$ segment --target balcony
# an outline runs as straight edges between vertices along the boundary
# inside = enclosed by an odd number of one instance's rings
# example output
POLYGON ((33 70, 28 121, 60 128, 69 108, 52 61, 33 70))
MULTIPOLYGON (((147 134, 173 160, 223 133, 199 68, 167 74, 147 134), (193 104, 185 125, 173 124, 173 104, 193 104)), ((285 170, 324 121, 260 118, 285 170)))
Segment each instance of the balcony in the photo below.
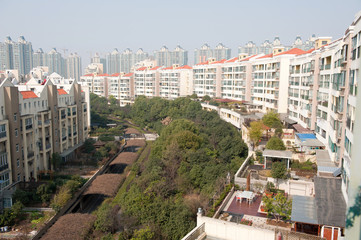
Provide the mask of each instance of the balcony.
POLYGON ((34 157, 34 152, 32 151, 28 151, 27 158, 29 159, 33 157, 34 157))
POLYGON ((0 139, 3 138, 5 138, 7 135, 6 131, 2 131, 4 132, 0 132, 0 139))
POLYGON ((66 118, 66 114, 62 114, 61 117, 61 119, 65 119, 66 118))
POLYGON ((25 129, 28 130, 29 130, 33 128, 33 125, 31 124, 27 125, 26 125, 25 129))
POLYGON ((7 152, 0 152, 0 159, 1 159, 3 163, 5 163, 4 165, 0 166, 0 171, 4 171, 4 170, 8 169, 9 165, 8 167, 7 155, 8 156, 7 152))
POLYGON ((87 108, 84 108, 84 112, 87 112, 87 108))
POLYGON ((76 136, 77 134, 76 130, 74 133, 73 131, 73 136, 76 136))
POLYGON ((63 136, 62 139, 62 141, 65 141, 67 138, 67 136, 63 136))
POLYGON ((46 150, 50 149, 51 148, 51 144, 49 143, 47 144, 46 145, 46 150))
POLYGON ((73 111, 72 114, 74 117, 76 115, 76 111, 73 111))

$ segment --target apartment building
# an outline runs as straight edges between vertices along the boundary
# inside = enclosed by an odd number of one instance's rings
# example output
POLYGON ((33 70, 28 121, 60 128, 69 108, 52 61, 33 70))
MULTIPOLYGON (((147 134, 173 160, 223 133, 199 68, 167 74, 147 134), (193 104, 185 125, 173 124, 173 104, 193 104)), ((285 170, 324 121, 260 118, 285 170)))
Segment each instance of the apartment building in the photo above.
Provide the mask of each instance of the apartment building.
POLYGON ((221 96, 221 91, 222 69, 223 63, 227 60, 223 59, 218 61, 214 58, 210 58, 206 61, 193 66, 193 93, 197 94, 198 97, 202 97, 207 95, 211 97, 215 97, 220 98, 221 96))
POLYGON ((173 64, 173 66, 160 69, 159 82, 159 93, 160 97, 170 99, 174 99, 179 97, 183 97, 188 95, 192 95, 193 91, 193 72, 192 67, 188 66, 189 65, 180 66, 177 64, 173 64))
POLYGON ((239 56, 231 59, 224 62, 222 69, 221 92, 221 97, 224 98, 232 99, 240 101, 251 101, 251 90, 250 92, 251 86, 252 76, 251 72, 252 70, 252 66, 249 60, 257 55, 249 56, 244 54, 240 54, 239 56))
POLYGON ((296 55, 304 53, 304 51, 296 48, 287 51, 274 53, 255 58, 252 62, 252 96, 251 98, 254 104, 262 106, 264 112, 271 111, 275 111, 279 113, 287 113, 287 108, 289 80, 289 69, 290 59, 296 55))
POLYGON ((89 101, 89 94, 87 89, 82 89, 76 81, 63 80, 63 81, 55 84, 50 78, 43 80, 33 78, 24 85, 14 85, 8 78, 0 84, 0 165, 0 179, 2 180, 1 189, 13 183, 20 181, 29 181, 36 180, 39 174, 52 169, 50 159, 52 154, 56 152, 59 153, 64 161, 72 157, 73 151, 84 142, 88 135, 88 129, 90 124, 89 101))
POLYGON ((160 74, 158 70, 162 67, 159 66, 154 66, 156 67, 143 67, 139 68, 134 71, 134 93, 135 97, 143 95, 143 96, 150 97, 154 97, 159 96, 159 84, 160 74))
POLYGON ((87 74, 85 75, 80 77, 79 85, 80 83, 82 86, 86 86, 88 87, 90 92, 104 97, 108 97, 108 93, 109 89, 108 84, 108 78, 112 76, 113 75, 105 74, 87 74))

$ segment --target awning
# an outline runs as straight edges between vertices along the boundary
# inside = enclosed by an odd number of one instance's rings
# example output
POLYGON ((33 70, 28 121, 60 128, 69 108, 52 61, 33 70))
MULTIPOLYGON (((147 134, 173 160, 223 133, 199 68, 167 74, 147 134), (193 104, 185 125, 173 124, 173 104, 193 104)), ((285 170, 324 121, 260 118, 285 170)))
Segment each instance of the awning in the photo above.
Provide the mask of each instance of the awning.
POLYGON ((274 150, 269 150, 267 149, 263 151, 263 156, 266 157, 282 158, 291 159, 292 157, 292 152, 290 151, 274 150))
POLYGON ((311 197, 294 195, 292 199, 292 209, 291 220, 295 222, 305 223, 312 224, 318 224, 317 215, 317 211, 316 207, 315 198, 311 197))

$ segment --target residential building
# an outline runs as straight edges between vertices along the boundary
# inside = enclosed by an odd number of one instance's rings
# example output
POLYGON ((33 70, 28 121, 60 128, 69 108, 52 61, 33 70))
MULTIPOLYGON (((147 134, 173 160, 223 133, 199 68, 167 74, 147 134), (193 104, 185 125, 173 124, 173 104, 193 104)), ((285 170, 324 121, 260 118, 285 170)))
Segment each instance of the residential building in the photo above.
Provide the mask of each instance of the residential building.
POLYGON ((218 61, 214 58, 210 58, 205 62, 199 63, 193 66, 193 93, 197 94, 198 97, 202 97, 207 95, 211 97, 215 97, 220 98, 221 96, 221 91, 222 69, 223 64, 226 60, 225 59, 218 61))
POLYGON ((45 66, 45 55, 42 48, 40 48, 35 52, 33 54, 33 66, 36 67, 41 66, 45 66))
POLYGON ((180 45, 177 45, 173 52, 171 52, 171 65, 176 64, 180 66, 183 66, 188 64, 188 51, 184 50, 180 45))
POLYGON ((2 189, 13 183, 21 181, 30 181, 38 179, 39 174, 44 173, 53 169, 50 159, 52 153, 59 152, 64 162, 71 157, 74 150, 84 142, 88 135, 88 128, 90 124, 89 101, 89 94, 86 88, 81 88, 76 82, 63 79, 55 85, 50 78, 44 80, 33 78, 23 85, 13 85, 8 78, 0 84, 0 135, 1 163, 0 178, 3 180, 2 185, 2 189))
POLYGON ((171 66, 171 53, 167 47, 165 46, 163 46, 159 51, 155 51, 154 53, 156 64, 156 65, 161 66, 171 66))
POLYGON ((20 75, 24 76, 24 75, 29 73, 32 68, 33 64, 33 51, 31 42, 26 41, 24 37, 22 36, 19 37, 18 42, 14 42, 8 35, 4 43, 0 43, 0 70, 13 69, 18 70, 20 75))
POLYGON ((134 64, 134 55, 132 51, 128 48, 122 52, 120 56, 120 62, 121 60, 120 67, 120 72, 130 72, 131 68, 134 64))
POLYGON ((160 74, 159 85, 159 93, 160 97, 170 99, 174 99, 179 97, 183 97, 188 95, 192 95, 193 91, 193 74, 192 67, 187 65, 181 66, 174 64, 170 67, 163 68, 159 70, 160 74))
POLYGON ((107 69, 106 60, 105 58, 101 58, 98 53, 95 53, 94 57, 91 58, 91 63, 90 63, 87 68, 88 70, 89 71, 85 70, 85 74, 94 73, 94 72, 102 74, 103 73, 107 73, 107 69), (100 65, 101 63, 101 67, 100 65), (95 69, 97 70, 94 70, 95 69))
POLYGON ((111 53, 109 53, 106 55, 107 71, 108 74, 119 73, 120 71, 120 66, 121 62, 120 57, 120 52, 119 54, 118 49, 115 48, 111 53))
POLYGON ((67 78, 76 79, 78 82, 80 79, 80 77, 82 74, 81 57, 76 53, 71 53, 66 60, 67 68, 66 66, 67 72, 67 78))
POLYGON ((88 87, 90 92, 106 98, 108 97, 108 92, 109 88, 108 85, 108 77, 112 75, 106 74, 87 74, 85 75, 80 77, 80 79, 79 84, 82 86, 86 86, 88 87))
POLYGON ((59 74, 64 77, 65 76, 67 75, 66 66, 66 62, 65 60, 59 52, 57 52, 56 48, 53 48, 49 53, 45 54, 45 67, 46 65, 49 69, 49 74, 55 72, 59 74))
POLYGON ((134 96, 136 97, 140 96, 153 97, 159 96, 159 84, 160 74, 158 70, 158 69, 162 68, 159 66, 155 66, 157 67, 143 67, 139 68, 134 71, 134 96))
POLYGON ((226 47, 221 43, 218 44, 215 49, 211 49, 209 45, 205 43, 200 49, 195 49, 194 54, 194 64, 199 64, 197 63, 206 62, 208 58, 213 58, 216 60, 214 61, 219 61, 223 59, 230 59, 231 57, 231 49, 226 47))

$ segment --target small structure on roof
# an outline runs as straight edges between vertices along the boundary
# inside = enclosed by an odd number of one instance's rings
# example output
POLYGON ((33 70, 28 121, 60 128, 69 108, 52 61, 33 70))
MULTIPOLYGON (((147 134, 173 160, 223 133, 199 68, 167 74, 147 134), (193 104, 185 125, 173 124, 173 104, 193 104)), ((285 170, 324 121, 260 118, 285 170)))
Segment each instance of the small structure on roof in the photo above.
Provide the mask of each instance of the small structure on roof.
POLYGON ((297 133, 313 133, 313 131, 303 127, 299 124, 293 124, 292 127, 294 128, 297 133))
POLYGON ((334 237, 331 239, 340 239, 342 232, 341 230, 345 227, 346 217, 346 204, 342 196, 341 189, 341 179, 337 178, 333 178, 315 177, 315 197, 293 196, 291 220, 295 222, 295 231, 316 235, 321 237, 332 236, 334 237))
POLYGON ((102 174, 104 175, 99 175, 92 183, 89 187, 84 194, 84 195, 95 194, 102 195, 110 197, 115 195, 118 189, 120 183, 124 177, 125 176, 123 176, 119 174, 102 174))
POLYGON ((269 169, 272 167, 272 163, 275 161, 285 161, 287 165, 287 169, 289 169, 290 164, 290 160, 292 157, 292 153, 291 151, 281 150, 271 150, 267 149, 263 151, 264 163, 264 169, 269 169))
POLYGON ((316 134, 310 133, 296 133, 295 144, 297 148, 298 146, 299 151, 304 152, 307 154, 314 154, 316 149, 317 150, 320 149, 324 149, 325 147, 323 143, 319 141, 315 135, 316 134))
POLYGON ((334 162, 332 162, 328 152, 327 150, 316 150, 316 156, 317 168, 317 172, 318 176, 326 176, 330 177, 337 176, 340 174, 341 174, 341 168, 337 167, 334 162))

